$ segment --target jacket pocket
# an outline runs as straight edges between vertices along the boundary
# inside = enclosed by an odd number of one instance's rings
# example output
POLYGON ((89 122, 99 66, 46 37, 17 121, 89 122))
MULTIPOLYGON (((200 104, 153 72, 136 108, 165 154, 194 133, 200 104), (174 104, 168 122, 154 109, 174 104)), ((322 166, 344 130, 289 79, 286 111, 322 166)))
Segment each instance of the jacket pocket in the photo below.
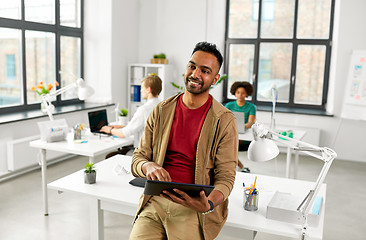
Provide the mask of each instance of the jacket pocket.
POLYGON ((205 184, 208 185, 213 185, 214 181, 214 164, 212 160, 213 159, 209 159, 209 160, 206 167, 205 172, 205 184))

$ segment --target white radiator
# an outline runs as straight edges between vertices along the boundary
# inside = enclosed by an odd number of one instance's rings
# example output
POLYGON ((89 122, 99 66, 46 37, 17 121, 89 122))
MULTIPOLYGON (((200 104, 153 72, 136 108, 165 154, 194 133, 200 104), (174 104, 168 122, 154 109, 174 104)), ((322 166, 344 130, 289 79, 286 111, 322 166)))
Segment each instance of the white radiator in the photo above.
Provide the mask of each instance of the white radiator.
MULTIPOLYGON (((40 151, 38 148, 34 148, 29 146, 29 142, 41 138, 37 134, 36 136, 32 136, 14 140, 7 142, 7 159, 8 171, 15 171, 30 167, 37 165, 40 159, 40 151)), ((55 159, 65 155, 65 153, 61 153, 52 151, 47 151, 47 161, 55 159)))

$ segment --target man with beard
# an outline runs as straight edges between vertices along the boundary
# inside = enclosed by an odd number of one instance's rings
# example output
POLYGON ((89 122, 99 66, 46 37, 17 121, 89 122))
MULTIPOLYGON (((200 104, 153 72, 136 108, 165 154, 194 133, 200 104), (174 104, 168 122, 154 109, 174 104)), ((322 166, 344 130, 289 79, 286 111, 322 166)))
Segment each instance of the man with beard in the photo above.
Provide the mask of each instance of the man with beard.
POLYGON ((162 102, 155 108, 149 117, 139 146, 134 152, 131 169, 134 176, 139 177, 145 177, 149 180, 153 180, 208 185, 213 185, 215 188, 207 198, 203 190, 198 197, 191 197, 181 190, 174 189, 176 195, 166 191, 160 196, 152 196, 142 195, 130 239, 213 239, 218 235, 226 220, 228 213, 228 197, 233 187, 236 173, 238 140, 236 121, 231 111, 224 107, 209 94, 209 89, 220 77, 219 71, 223 61, 221 53, 217 50, 216 45, 205 42, 201 42, 196 44, 186 69, 184 77, 185 85, 185 91, 162 102))

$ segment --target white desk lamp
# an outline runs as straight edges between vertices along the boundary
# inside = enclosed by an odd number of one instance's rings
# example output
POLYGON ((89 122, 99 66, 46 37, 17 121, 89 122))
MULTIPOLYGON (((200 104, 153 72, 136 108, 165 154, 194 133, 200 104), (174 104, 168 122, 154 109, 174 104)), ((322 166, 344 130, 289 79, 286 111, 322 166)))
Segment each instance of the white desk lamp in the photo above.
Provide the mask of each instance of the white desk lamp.
POLYGON ((75 82, 71 84, 57 90, 53 92, 51 92, 47 94, 42 95, 42 103, 46 106, 46 110, 49 117, 53 122, 54 118, 52 114, 54 112, 55 108, 53 104, 51 102, 51 98, 61 94, 74 88, 77 87, 78 93, 78 97, 81 101, 86 99, 94 93, 94 90, 89 86, 88 86, 82 78, 78 78, 75 82))
MULTIPOLYGON (((252 126, 254 139, 251 143, 248 150, 248 158, 253 161, 267 161, 276 157, 279 153, 278 147, 273 141, 279 142, 288 146, 297 151, 300 151, 323 161, 324 163, 323 167, 313 188, 309 192, 303 200, 296 210, 301 214, 303 226, 302 228, 301 239, 305 238, 307 223, 307 219, 310 209, 312 206, 319 190, 324 180, 333 161, 337 155, 335 151, 329 148, 316 146, 285 136, 279 134, 267 129, 262 124, 256 123, 252 126)), ((286 198, 287 193, 282 195, 281 199, 286 198)))
POLYGON ((278 92, 275 84, 274 83, 271 89, 272 105, 271 120, 271 124, 270 129, 273 130, 275 129, 275 110, 278 94, 278 92))
POLYGON ((272 103, 271 120, 270 126, 270 130, 274 130, 275 128, 275 109, 278 96, 278 93, 277 88, 275 83, 273 83, 270 89, 268 89, 264 90, 261 94, 266 98, 269 99, 271 98, 272 103))

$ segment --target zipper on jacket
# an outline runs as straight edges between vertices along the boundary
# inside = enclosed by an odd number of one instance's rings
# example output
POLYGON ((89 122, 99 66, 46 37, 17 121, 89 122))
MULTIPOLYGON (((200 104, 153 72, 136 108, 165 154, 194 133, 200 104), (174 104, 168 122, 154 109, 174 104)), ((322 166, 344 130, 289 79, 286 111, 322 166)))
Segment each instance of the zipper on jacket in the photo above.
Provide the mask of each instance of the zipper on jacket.
MULTIPOLYGON (((214 129, 211 146, 210 146, 207 156, 208 156, 207 159, 205 167, 206 170, 208 163, 210 156, 211 151, 214 144, 214 141, 216 134, 218 123, 219 125, 220 118, 218 118, 214 129)), ((203 234, 203 238, 206 239, 205 234, 205 228, 204 230, 205 224, 205 215, 203 215, 202 222, 203 232, 202 230, 203 234)), ((206 185, 206 180, 204 177, 204 185, 206 185)))
MULTIPOLYGON (((212 141, 209 149, 207 154, 207 158, 205 168, 206 170, 210 156, 210 154, 214 144, 214 140, 216 135, 217 128, 220 120, 220 118, 218 118, 213 132, 212 141)), ((204 183, 202 184, 207 185, 206 183, 206 180, 204 177, 204 183)))
POLYGON ((157 146, 156 156, 155 157, 156 161, 158 160, 159 152, 160 152, 161 132, 162 123, 160 122, 162 122, 161 119, 162 110, 163 106, 166 102, 165 100, 163 104, 161 104, 159 114, 159 127, 157 146))

